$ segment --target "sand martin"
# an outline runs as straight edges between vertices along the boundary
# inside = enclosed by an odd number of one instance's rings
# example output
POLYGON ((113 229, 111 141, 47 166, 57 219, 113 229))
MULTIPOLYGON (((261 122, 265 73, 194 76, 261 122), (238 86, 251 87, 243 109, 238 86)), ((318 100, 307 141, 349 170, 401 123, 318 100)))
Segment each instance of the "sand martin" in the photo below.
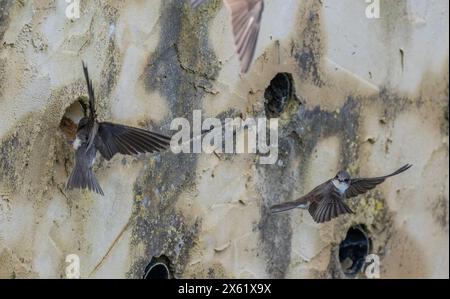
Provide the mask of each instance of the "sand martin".
MULTIPOLYGON (((231 20, 235 44, 237 53, 238 53, 241 64, 241 73, 247 73, 254 56, 259 33, 260 30, 262 14, 264 9, 264 4, 263 0, 223 0, 231 13, 231 20)), ((190 0, 191 5, 195 8, 197 8, 208 0, 190 0)))
POLYGON ((296 208, 308 209, 315 222, 320 223, 327 222, 340 215, 353 212, 344 202, 345 199, 355 197, 368 191, 374 188, 378 185, 382 183, 388 178, 399 174, 409 169, 413 165, 407 164, 391 174, 385 176, 372 178, 351 178, 350 174, 346 171, 341 171, 332 179, 318 186, 306 195, 294 201, 276 205, 271 207, 271 213, 277 213, 287 211, 296 208))
POLYGON ((95 97, 92 82, 89 78, 88 70, 83 61, 83 70, 87 85, 89 101, 89 115, 81 119, 78 124, 76 131, 76 138, 72 145, 76 151, 75 156, 75 165, 67 183, 67 189, 72 189, 77 188, 84 189, 88 189, 104 196, 104 194, 93 172, 92 168, 94 164, 97 151, 107 160, 111 160, 115 154, 132 155, 140 153, 153 152, 157 152, 169 148, 170 138, 164 135, 133 127, 107 122, 98 122, 95 106, 95 97))

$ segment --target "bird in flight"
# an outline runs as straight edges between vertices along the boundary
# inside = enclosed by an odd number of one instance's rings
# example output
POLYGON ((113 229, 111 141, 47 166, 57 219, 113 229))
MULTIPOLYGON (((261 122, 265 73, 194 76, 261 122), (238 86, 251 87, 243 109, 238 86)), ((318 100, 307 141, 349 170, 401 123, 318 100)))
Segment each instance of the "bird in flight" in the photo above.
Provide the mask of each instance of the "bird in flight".
MULTIPOLYGON (((254 56, 259 33, 260 30, 262 14, 264 9, 264 4, 263 0, 223 0, 231 13, 231 21, 236 48, 241 64, 241 72, 246 73, 248 71, 254 56)), ((190 0, 191 5, 195 8, 197 8, 208 0, 190 0)))
POLYGON ((391 174, 385 176, 372 178, 351 178, 350 174, 346 171, 341 171, 332 179, 318 186, 306 195, 294 201, 275 205, 270 208, 272 213, 278 213, 297 208, 307 209, 315 222, 320 223, 327 222, 341 215, 354 212, 344 203, 345 199, 351 198, 367 192, 383 182, 388 178, 399 174, 409 169, 413 165, 407 164, 391 174))
POLYGON ((170 143, 170 138, 164 135, 145 130, 124 125, 98 121, 95 106, 95 97, 92 82, 89 78, 87 66, 83 63, 83 70, 87 85, 89 101, 89 115, 84 117, 80 120, 76 129, 76 138, 73 143, 75 151, 75 165, 68 180, 66 188, 71 189, 77 188, 90 190, 99 194, 104 195, 103 191, 98 182, 93 172, 93 167, 97 151, 108 161, 112 159, 115 154, 119 153, 125 155, 134 155, 139 153, 154 152, 158 152, 167 149, 170 143))

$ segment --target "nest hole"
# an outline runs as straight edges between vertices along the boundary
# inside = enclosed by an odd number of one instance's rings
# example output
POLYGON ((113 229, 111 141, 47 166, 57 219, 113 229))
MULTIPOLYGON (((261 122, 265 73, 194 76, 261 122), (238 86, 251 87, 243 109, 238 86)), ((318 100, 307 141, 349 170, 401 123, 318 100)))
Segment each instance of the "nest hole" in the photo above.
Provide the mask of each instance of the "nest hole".
POLYGON ((152 257, 150 263, 146 266, 145 271, 143 278, 144 279, 171 279, 173 276, 171 269, 170 261, 167 256, 162 255, 158 257, 152 257))
POLYGON ((364 225, 360 224, 352 227, 347 231, 346 238, 340 243, 339 248, 339 259, 343 273, 348 277, 354 277, 363 270, 366 260, 366 258, 370 253, 372 245, 372 241, 364 225))
POLYGON ((86 115, 86 105, 83 98, 79 98, 67 107, 61 119, 59 126, 60 129, 69 142, 73 141, 75 139, 78 122, 82 118, 86 115))
POLYGON ((290 110, 296 109, 300 102, 296 95, 294 82, 292 74, 288 73, 278 73, 271 81, 269 86, 266 89, 264 94, 265 102, 265 110, 267 118, 275 118, 280 117, 284 113, 290 110), (296 105, 293 107, 291 106, 296 105))

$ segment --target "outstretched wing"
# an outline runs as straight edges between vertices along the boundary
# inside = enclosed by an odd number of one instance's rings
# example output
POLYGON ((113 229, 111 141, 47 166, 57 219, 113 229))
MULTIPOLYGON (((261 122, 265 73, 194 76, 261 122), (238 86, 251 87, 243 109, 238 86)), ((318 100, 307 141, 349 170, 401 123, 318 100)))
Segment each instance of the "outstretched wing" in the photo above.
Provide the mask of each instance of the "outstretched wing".
POLYGON ((190 0, 191 5, 195 8, 199 7, 200 6, 206 2, 208 0, 190 0))
POLYGON ((354 212, 343 202, 344 199, 339 190, 330 184, 326 187, 329 189, 321 193, 324 195, 320 198, 318 198, 310 204, 309 211, 315 222, 320 223, 327 222, 343 214, 352 213, 354 212))
POLYGON ((90 150, 91 147, 94 142, 94 139, 97 133, 98 129, 98 124, 96 121, 96 116, 97 118, 95 107, 95 96, 92 84, 92 80, 89 77, 87 66, 84 62, 83 60, 82 62, 83 70, 87 85, 89 100, 89 108, 90 112, 89 116, 91 120, 92 126, 91 131, 89 135, 88 145, 87 146, 86 151, 90 150))
POLYGON ((87 85, 89 99, 89 103, 90 117, 93 119, 97 118, 96 117, 95 102, 95 96, 92 84, 92 80, 89 77, 88 68, 87 70, 87 65, 82 61, 83 70, 87 85))
MULTIPOLYGON (((262 15, 264 8, 263 0, 224 0, 231 13, 233 32, 238 55, 241 62, 241 72, 245 74, 248 70, 253 59, 259 34, 262 15)), ((192 2, 202 2, 204 1, 194 1, 192 2)))
POLYGON ((113 156, 118 153, 126 155, 132 155, 140 153, 153 152, 158 152, 167 149, 170 143, 170 138, 164 135, 141 129, 113 123, 104 122, 99 124, 98 131, 95 140, 96 147, 104 158, 108 160, 112 159, 113 156))
POLYGON ((345 197, 348 198, 354 197, 364 193, 374 188, 378 185, 382 183, 388 178, 399 174, 407 170, 413 166, 409 164, 407 164, 402 167, 396 171, 391 174, 385 176, 372 178, 360 178, 352 179, 349 187, 345 193, 345 197))
POLYGON ((271 213, 279 213, 304 206, 306 206, 309 204, 322 200, 323 196, 324 187, 326 186, 328 182, 325 182, 317 187, 307 194, 293 201, 279 204, 270 207, 271 213))
POLYGON ((271 206, 270 209, 271 213, 274 214, 275 214, 291 210, 297 208, 302 204, 296 201, 290 201, 292 202, 287 202, 271 206))

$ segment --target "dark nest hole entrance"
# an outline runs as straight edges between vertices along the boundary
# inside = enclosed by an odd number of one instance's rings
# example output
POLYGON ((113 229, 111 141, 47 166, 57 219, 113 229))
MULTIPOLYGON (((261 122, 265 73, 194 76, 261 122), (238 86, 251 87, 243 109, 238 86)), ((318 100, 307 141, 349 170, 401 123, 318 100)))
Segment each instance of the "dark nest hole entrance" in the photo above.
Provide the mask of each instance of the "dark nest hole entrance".
POLYGON ((358 225, 350 228, 347 232, 346 238, 340 243, 339 250, 339 259, 343 273, 349 277, 354 277, 363 270, 366 260, 366 258, 370 253, 372 245, 372 242, 368 235, 364 225, 358 225))
POLYGON ((152 257, 150 263, 146 266, 145 271, 143 278, 144 279, 169 279, 173 278, 173 274, 172 274, 170 261, 167 256, 162 255, 158 257, 152 257))
POLYGON ((264 97, 265 99, 265 110, 267 118, 275 118, 279 117, 286 112, 295 112, 300 104, 300 100, 298 99, 296 95, 293 77, 290 73, 279 73, 271 80, 270 84, 265 91, 264 97))

